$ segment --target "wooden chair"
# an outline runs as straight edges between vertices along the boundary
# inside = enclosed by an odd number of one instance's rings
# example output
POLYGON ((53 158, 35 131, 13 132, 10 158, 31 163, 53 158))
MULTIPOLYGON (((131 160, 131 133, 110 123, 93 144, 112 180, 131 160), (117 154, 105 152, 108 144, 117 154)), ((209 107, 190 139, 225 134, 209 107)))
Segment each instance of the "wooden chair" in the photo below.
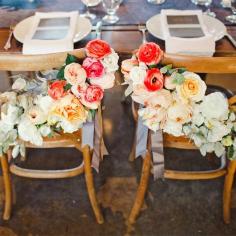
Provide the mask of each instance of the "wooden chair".
MULTIPOLYGON (((214 74, 227 73, 236 73, 236 61, 235 57, 197 57, 178 55, 165 54, 163 59, 161 63, 164 65, 171 64, 175 67, 185 67, 189 71, 200 73, 210 73, 214 74)), ((137 190, 136 197, 129 216, 128 221, 131 224, 135 223, 137 217, 143 204, 148 185, 152 163, 151 156, 151 133, 149 129, 148 136, 147 145, 145 158, 143 160, 141 175, 139 185, 137 190)), ((164 177, 170 179, 188 180, 192 180, 211 179, 220 177, 226 175, 226 166, 224 161, 219 168, 215 170, 203 171, 190 171, 164 170, 164 177)), ((192 143, 185 136, 179 137, 175 137, 168 134, 164 134, 163 137, 164 143, 164 147, 172 148, 185 149, 196 149, 196 146, 192 143)), ((226 201, 230 201, 230 194, 232 186, 232 177, 235 171, 236 167, 235 161, 231 161, 229 166, 227 178, 226 179, 224 199, 224 219, 226 223, 226 214, 225 212, 229 213, 229 205, 226 201)), ((137 105, 134 103, 132 103, 132 108, 134 119, 136 122, 138 118, 137 109, 137 105)), ((129 160, 133 161, 135 157, 135 145, 136 147, 135 140, 130 154, 129 160)), ((230 95, 231 95, 228 91, 215 85, 213 89, 222 90, 230 95)), ((228 101, 231 103, 231 99, 228 101)))
MULTIPOLYGON (((13 163, 9 165, 7 160, 11 158, 11 154, 9 151, 8 155, 4 155, 0 157, 4 185, 5 199, 3 217, 4 221, 10 218, 12 207, 12 191, 10 173, 20 176, 30 178, 49 179, 70 178, 84 173, 89 197, 91 205, 98 223, 101 224, 104 222, 103 216, 99 207, 97 200, 94 186, 93 177, 91 166, 91 151, 88 145, 81 147, 81 137, 82 131, 80 130, 72 134, 63 134, 50 138, 45 138, 42 147, 35 146, 29 143, 26 143, 26 147, 33 148, 50 148, 73 147, 82 152, 83 158, 83 162, 74 168, 62 170, 35 170, 22 168, 13 163)), ((67 53, 59 53, 44 55, 35 55, 35 56, 16 54, 4 54, 0 54, 0 71, 38 71, 61 67, 66 59, 67 53)), ((83 49, 71 51, 70 53, 80 59, 85 58, 85 53, 83 49)), ((101 117, 101 110, 99 109, 98 115, 101 117)))

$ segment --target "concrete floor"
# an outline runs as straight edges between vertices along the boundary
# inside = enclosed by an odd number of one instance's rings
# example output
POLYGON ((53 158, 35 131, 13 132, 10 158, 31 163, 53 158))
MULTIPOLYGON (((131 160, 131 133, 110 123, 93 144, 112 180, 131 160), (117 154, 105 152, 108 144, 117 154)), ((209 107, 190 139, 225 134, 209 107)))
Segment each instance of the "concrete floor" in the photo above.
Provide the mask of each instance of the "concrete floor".
MULTIPOLYGON (((163 235, 179 236, 198 235, 236 235, 236 208, 232 208, 232 221, 230 225, 225 225, 222 220, 222 198, 223 178, 207 181, 187 181, 159 180, 154 182, 151 177, 148 195, 146 201, 146 208, 139 217, 133 230, 126 226, 124 219, 132 204, 124 204, 124 208, 119 205, 120 201, 132 203, 137 184, 132 179, 138 180, 141 166, 140 158, 132 164, 127 161, 132 141, 134 126, 129 103, 124 104, 120 102, 123 92, 122 86, 117 86, 106 94, 105 101, 104 121, 105 129, 105 139, 110 155, 105 158, 101 165, 99 174, 94 172, 97 192, 100 194, 104 189, 108 195, 113 191, 114 200, 108 204, 104 204, 103 211, 105 218, 105 223, 101 225, 96 224, 88 199, 85 182, 82 175, 68 180, 30 180, 17 177, 13 177, 16 194, 16 202, 11 220, 5 222, 0 219, 0 235, 36 236, 70 236, 85 235, 91 236, 142 235, 146 236, 163 235), (121 179, 127 188, 117 188, 121 183, 121 179), (111 191, 107 191, 106 182, 110 182, 111 191), (133 194, 128 194, 128 188, 133 194)), ((78 153, 72 149, 56 150, 29 150, 29 160, 22 164, 31 167, 39 168, 43 165, 47 168, 65 168, 76 164, 78 153)), ((220 163, 217 159, 209 162, 195 151, 178 151, 173 149, 165 151, 166 167, 182 169, 202 169, 213 168, 220 163)), ((99 199, 103 203, 104 199, 99 199)))

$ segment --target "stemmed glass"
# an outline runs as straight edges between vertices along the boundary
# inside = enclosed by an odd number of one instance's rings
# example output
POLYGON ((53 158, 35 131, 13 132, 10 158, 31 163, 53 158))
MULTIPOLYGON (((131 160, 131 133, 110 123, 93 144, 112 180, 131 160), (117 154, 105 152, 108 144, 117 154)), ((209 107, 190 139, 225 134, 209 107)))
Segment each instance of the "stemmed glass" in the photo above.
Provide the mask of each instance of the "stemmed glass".
POLYGON ((84 14, 80 14, 81 17, 85 17, 90 19, 93 20, 96 18, 96 15, 91 13, 89 9, 91 7, 97 6, 101 1, 102 0, 81 0, 86 6, 87 9, 85 13, 84 14))
POLYGON ((198 5, 207 7, 206 11, 204 13, 209 16, 214 17, 216 17, 216 14, 210 10, 209 6, 211 5, 212 1, 213 0, 190 0, 196 5, 198 5))
POLYGON ((103 4, 104 7, 107 13, 108 14, 103 17, 103 21, 107 22, 108 23, 113 24, 117 22, 118 20, 119 22, 119 18, 116 14, 117 8, 118 10, 120 3, 123 1, 121 0, 102 0, 103 4))

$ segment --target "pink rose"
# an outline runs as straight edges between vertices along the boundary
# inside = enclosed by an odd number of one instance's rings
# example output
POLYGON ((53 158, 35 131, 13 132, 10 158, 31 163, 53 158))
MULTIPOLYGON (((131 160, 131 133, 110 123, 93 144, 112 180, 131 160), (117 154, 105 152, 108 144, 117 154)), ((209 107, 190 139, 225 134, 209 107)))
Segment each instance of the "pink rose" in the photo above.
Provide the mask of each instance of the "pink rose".
POLYGON ((146 87, 149 91, 157 91, 163 88, 164 80, 163 76, 159 69, 155 68, 148 70, 146 76, 144 80, 144 83, 146 87))
POLYGON ((98 85, 99 86, 103 89, 109 89, 113 87, 114 85, 115 80, 115 76, 114 73, 107 73, 102 76, 102 77, 94 79, 90 79, 90 83, 94 85, 98 85))
POLYGON ((84 93, 81 93, 81 103, 87 107, 91 109, 97 109, 103 97, 103 89, 99 86, 95 85, 92 85, 88 86, 84 93))
POLYGON ((87 75, 85 70, 81 66, 80 64, 76 63, 71 63, 66 66, 64 70, 64 76, 68 83, 70 83, 72 85, 84 84, 86 80, 87 75))
POLYGON ((98 59, 101 59, 108 55, 112 52, 110 47, 109 44, 104 41, 99 39, 97 39, 90 41, 86 46, 86 51, 88 56, 91 57, 98 59))
POLYGON ((65 84, 66 86, 66 81, 64 80, 59 80, 55 81, 51 84, 49 85, 48 92, 49 96, 56 100, 65 96, 67 93, 64 89, 65 84))
POLYGON ((148 65, 151 65, 159 63, 162 58, 163 54, 163 52, 157 44, 150 42, 148 43, 144 43, 146 44, 141 45, 137 53, 138 60, 141 62, 143 62, 148 65))
POLYGON ((83 64, 82 65, 85 70, 87 74, 87 77, 90 78, 97 78, 101 77, 104 73, 105 71, 104 67, 100 61, 94 58, 91 58, 87 57, 83 62, 83 64))

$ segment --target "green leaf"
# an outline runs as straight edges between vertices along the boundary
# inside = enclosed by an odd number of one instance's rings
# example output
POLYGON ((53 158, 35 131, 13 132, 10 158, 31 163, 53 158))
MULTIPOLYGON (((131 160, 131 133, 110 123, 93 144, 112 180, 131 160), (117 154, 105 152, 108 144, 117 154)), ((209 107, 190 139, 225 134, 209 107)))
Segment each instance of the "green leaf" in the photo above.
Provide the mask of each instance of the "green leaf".
POLYGON ((96 110, 94 109, 90 109, 90 111, 92 118, 94 118, 96 113, 96 110))
POLYGON ((66 60, 66 65, 76 62, 77 62, 77 58, 74 56, 70 54, 68 54, 66 60))
POLYGON ((161 73, 166 74, 171 68, 172 70, 172 64, 168 64, 170 65, 167 65, 161 68, 160 71, 161 73))
POLYGON ((72 85, 68 83, 68 84, 65 85, 64 88, 66 91, 70 89, 71 89, 72 85))
POLYGON ((57 74, 57 78, 63 80, 64 80, 64 72, 65 66, 62 66, 58 72, 57 74))
POLYGON ((229 159, 233 159, 232 158, 234 154, 234 149, 233 145, 229 147, 228 147, 227 152, 227 156, 229 159))
POLYGON ((157 64, 155 64, 147 66, 150 68, 148 69, 157 68, 158 67, 157 64))
POLYGON ((182 73, 186 72, 186 68, 178 68, 178 73, 182 74, 182 73))
POLYGON ((179 73, 175 73, 171 75, 174 77, 173 83, 180 85, 184 82, 185 79, 183 75, 179 73))

